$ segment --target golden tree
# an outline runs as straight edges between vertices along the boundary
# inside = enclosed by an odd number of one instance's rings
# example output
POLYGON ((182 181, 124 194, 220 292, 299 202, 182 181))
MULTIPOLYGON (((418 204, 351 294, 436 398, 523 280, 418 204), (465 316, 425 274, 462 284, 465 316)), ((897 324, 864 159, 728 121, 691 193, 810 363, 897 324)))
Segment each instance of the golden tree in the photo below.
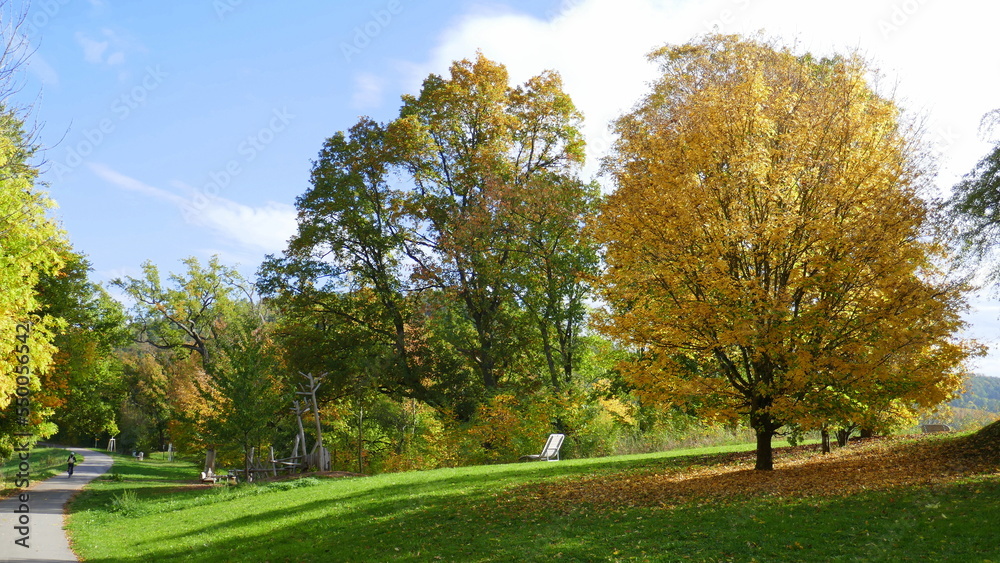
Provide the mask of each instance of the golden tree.
POLYGON ((809 430, 847 422, 891 427, 919 409, 949 399, 963 382, 963 360, 974 348, 952 337, 962 324, 963 285, 949 282, 942 271, 943 250, 926 229, 929 208, 918 195, 931 179, 915 133, 901 124, 899 109, 867 84, 868 67, 855 56, 818 60, 756 40, 714 34, 692 44, 664 47, 651 54, 664 73, 638 107, 615 123, 620 138, 606 164, 618 184, 603 208, 596 231, 606 250, 607 271, 600 284, 609 311, 599 325, 607 334, 639 351, 638 360, 622 367, 648 399, 692 409, 715 421, 747 421, 757 434, 757 469, 773 469, 771 438, 786 424, 809 430))

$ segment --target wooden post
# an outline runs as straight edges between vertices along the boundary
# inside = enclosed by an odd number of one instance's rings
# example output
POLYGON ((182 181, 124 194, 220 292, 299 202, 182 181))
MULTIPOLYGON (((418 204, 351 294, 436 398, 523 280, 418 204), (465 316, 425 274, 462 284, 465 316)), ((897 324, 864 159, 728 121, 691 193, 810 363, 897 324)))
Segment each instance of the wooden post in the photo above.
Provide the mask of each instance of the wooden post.
POLYGON ((292 455, 292 462, 296 464, 294 467, 297 472, 302 472, 301 462, 297 459, 299 455, 299 444, 301 437, 296 434, 293 446, 292 455))
POLYGON ((300 437, 303 453, 305 455, 307 448, 303 425, 301 420, 302 416, 302 411, 298 400, 297 399, 293 401, 300 437))
POLYGON ((303 401, 307 401, 304 409, 300 407, 297 400, 295 400, 296 410, 298 415, 300 431, 303 436, 303 451, 306 451, 304 432, 302 428, 301 416, 311 408, 316 428, 316 441, 308 456, 308 465, 316 467, 317 470, 326 471, 330 469, 329 455, 324 446, 323 441, 320 411, 316 394, 321 384, 321 380, 326 374, 322 374, 318 377, 311 374, 300 372, 302 376, 306 378, 308 385, 299 385, 300 391, 295 393, 303 397, 303 401))

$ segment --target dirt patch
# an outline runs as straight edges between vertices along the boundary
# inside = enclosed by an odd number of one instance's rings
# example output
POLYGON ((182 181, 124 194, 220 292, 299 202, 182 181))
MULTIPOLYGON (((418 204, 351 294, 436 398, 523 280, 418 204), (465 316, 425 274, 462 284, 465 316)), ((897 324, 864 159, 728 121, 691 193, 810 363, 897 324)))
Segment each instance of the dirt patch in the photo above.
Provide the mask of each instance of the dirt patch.
POLYGON ((949 483, 974 475, 1000 475, 1000 444, 990 441, 985 448, 980 439, 930 436, 877 439, 853 444, 825 455, 819 454, 813 447, 783 448, 776 451, 775 471, 754 471, 754 452, 701 457, 691 461, 695 464, 711 462, 703 466, 667 467, 642 473, 627 473, 579 478, 530 485, 514 489, 505 502, 514 507, 521 506, 528 510, 567 511, 584 504, 597 507, 672 506, 703 500, 761 497, 789 498, 843 496, 871 490, 883 490, 895 487, 949 483))

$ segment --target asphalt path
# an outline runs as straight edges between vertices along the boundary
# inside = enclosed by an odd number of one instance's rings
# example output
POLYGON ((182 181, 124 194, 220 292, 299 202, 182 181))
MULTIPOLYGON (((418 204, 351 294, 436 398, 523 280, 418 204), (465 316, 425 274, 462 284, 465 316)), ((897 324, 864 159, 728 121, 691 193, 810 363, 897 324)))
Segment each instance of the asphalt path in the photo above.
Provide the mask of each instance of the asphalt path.
POLYGON ((69 500, 89 482, 107 472, 112 464, 112 458, 106 454, 92 450, 70 447, 65 449, 76 452, 78 458, 85 457, 83 463, 76 466, 72 478, 65 472, 41 482, 33 483, 28 489, 20 489, 15 495, 0 502, 0 562, 77 562, 78 558, 71 549, 64 527, 64 509, 69 500), (27 495, 27 502, 22 502, 21 495, 27 495))

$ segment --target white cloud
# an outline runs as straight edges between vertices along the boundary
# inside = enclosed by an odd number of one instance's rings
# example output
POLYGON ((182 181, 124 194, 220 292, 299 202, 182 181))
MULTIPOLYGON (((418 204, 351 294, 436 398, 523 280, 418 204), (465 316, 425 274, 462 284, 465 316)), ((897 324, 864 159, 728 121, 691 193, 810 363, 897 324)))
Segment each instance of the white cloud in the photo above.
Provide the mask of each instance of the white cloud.
POLYGON ((59 85, 59 77, 58 73, 41 54, 36 51, 28 58, 27 68, 30 73, 34 75, 45 85, 59 85))
POLYGON ((222 198, 215 198, 199 212, 200 222, 228 240, 248 249, 269 253, 279 253, 285 249, 287 241, 297 232, 296 211, 293 206, 270 201, 261 207, 252 207, 222 198))
POLYGON ((114 30, 103 28, 100 33, 106 38, 102 41, 93 39, 83 32, 77 32, 75 36, 78 44, 83 48, 85 61, 94 64, 105 64, 112 66, 123 64, 125 60, 125 50, 134 47, 131 40, 120 37, 114 30))
POLYGON ((75 37, 78 44, 83 48, 84 60, 93 64, 101 64, 104 59, 104 54, 110 45, 109 41, 99 41, 91 39, 82 32, 78 32, 75 37))
POLYGON ((858 51, 884 70, 889 83, 897 83, 900 100, 907 108, 927 115, 931 135, 938 137, 943 167, 942 186, 949 186, 989 149, 976 133, 981 115, 1000 105, 995 96, 1000 80, 1000 53, 992 43, 995 22, 1000 20, 1000 4, 929 2, 925 0, 844 0, 835 5, 794 0, 720 0, 713 2, 649 0, 563 0, 559 11, 542 20, 521 14, 477 11, 460 18, 443 35, 428 60, 409 65, 406 92, 416 92, 427 73, 445 74, 452 60, 473 57, 477 48, 490 58, 506 64, 515 83, 549 68, 559 71, 564 78, 565 88, 586 117, 585 132, 589 143, 587 172, 594 172, 597 158, 606 152, 612 140, 606 124, 638 101, 657 70, 645 60, 645 54, 664 43, 682 43, 709 31, 750 34, 760 31, 817 53, 858 51))
MULTIPOLYGON (((426 60, 399 64, 406 92, 416 93, 428 73, 446 74, 451 61, 473 57, 477 49, 507 66, 515 84, 550 68, 561 73, 565 88, 587 120, 584 131, 589 145, 586 174, 592 174, 613 140, 606 125, 641 99, 657 70, 644 59, 647 52, 666 43, 681 44, 707 32, 762 34, 817 54, 858 52, 884 73, 886 84, 896 85, 895 96, 906 110, 926 117, 928 133, 940 152, 939 190, 946 193, 992 146, 978 135, 981 116, 1000 107, 1000 51, 994 47, 995 25, 1000 19, 1000 2, 932 2, 925 0, 843 0, 835 4, 782 0, 562 0, 558 11, 542 20, 521 14, 477 11, 458 18, 426 60)), ((968 334, 992 345, 991 354, 975 363, 978 370, 991 375, 1000 375, 996 312, 977 299, 968 318, 972 325, 968 334)))
POLYGON ((119 51, 112 54, 107 58, 106 63, 110 66, 118 65, 125 62, 125 53, 119 51))
POLYGON ((192 197, 185 197, 144 183, 136 179, 118 172, 103 164, 89 163, 88 167, 97 175, 118 188, 137 193, 175 206, 188 223, 208 230, 225 242, 247 251, 266 253, 279 253, 285 249, 287 240, 297 232, 297 214, 294 206, 269 201, 261 207, 253 207, 220 197, 205 197, 196 190, 180 182, 174 184, 189 191, 192 197))
POLYGON ((355 76, 355 89, 352 97, 351 106, 357 109, 368 109, 378 107, 381 103, 385 82, 383 78, 371 73, 362 73, 355 76))
POLYGON ((87 166, 92 172, 104 180, 122 189, 138 193, 179 206, 184 204, 188 201, 173 193, 146 184, 136 179, 120 173, 103 164, 97 163, 88 163, 87 166))

